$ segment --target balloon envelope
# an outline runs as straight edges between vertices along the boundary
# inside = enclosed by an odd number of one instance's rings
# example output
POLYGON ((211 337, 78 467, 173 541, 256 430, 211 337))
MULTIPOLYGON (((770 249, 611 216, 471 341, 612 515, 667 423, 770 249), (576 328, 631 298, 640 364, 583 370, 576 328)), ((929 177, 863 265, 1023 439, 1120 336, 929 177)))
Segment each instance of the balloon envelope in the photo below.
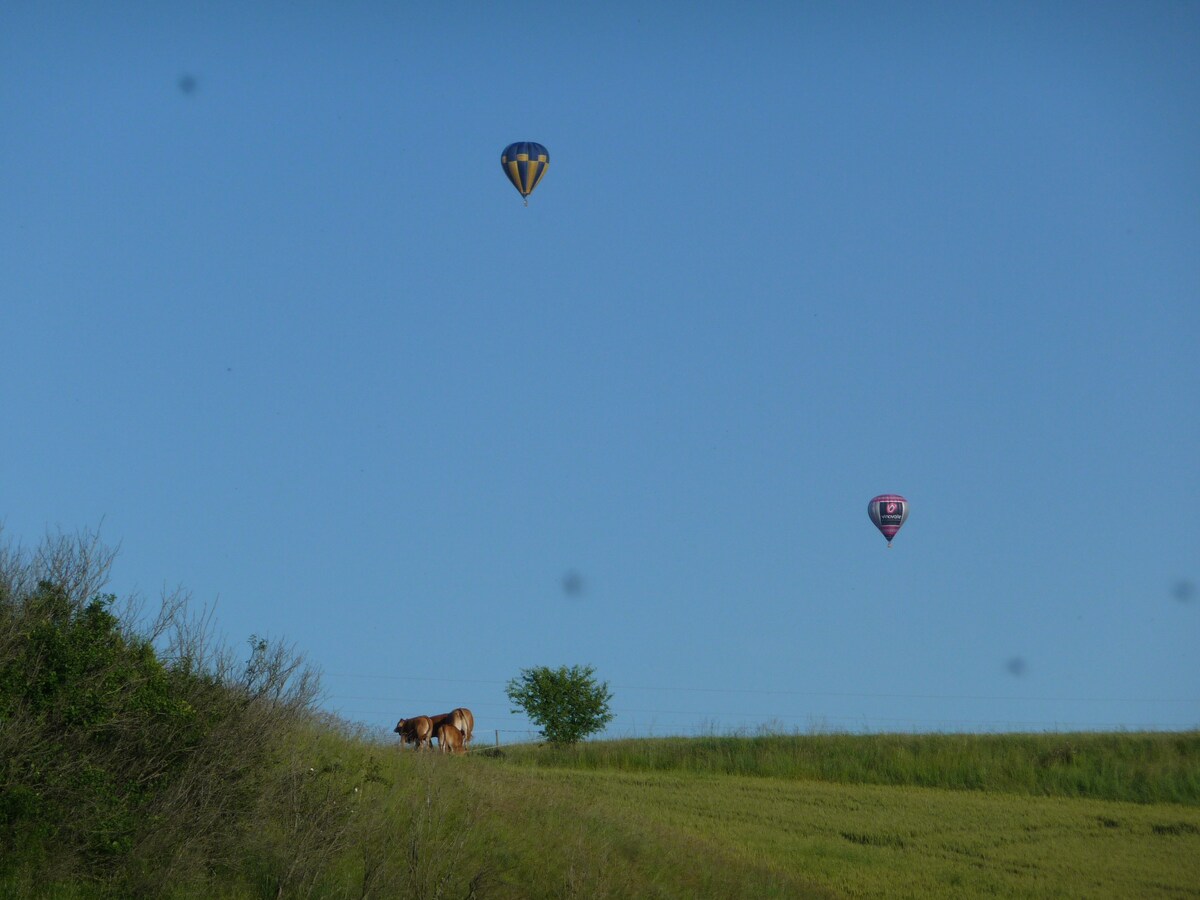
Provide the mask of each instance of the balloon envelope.
POLYGON ((515 142, 505 148, 501 157, 502 168, 510 181, 523 197, 528 197, 544 175, 548 167, 549 157, 547 149, 541 144, 534 142, 515 142))
POLYGON ((904 523, 908 515, 909 507, 908 501, 902 496, 897 494, 884 494, 873 497, 868 506, 868 513, 872 521, 888 541, 889 548, 894 537, 904 523))

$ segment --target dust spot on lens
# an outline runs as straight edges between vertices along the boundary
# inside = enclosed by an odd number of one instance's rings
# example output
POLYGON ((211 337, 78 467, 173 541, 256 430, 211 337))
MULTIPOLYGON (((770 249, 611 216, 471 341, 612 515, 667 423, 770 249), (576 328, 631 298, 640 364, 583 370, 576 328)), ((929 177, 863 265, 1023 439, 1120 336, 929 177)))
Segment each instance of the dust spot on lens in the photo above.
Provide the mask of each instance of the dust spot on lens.
POLYGON ((1197 588, 1195 582, 1189 579, 1181 578, 1176 581, 1172 587, 1172 594, 1175 599, 1181 602, 1191 602, 1195 597, 1197 588))
POLYGON ((1005 662, 1005 667, 1008 672, 1015 677, 1022 677, 1026 672, 1027 668, 1027 664, 1024 658, 1020 656, 1012 656, 1005 662))
POLYGON ((583 594, 584 586, 582 577, 578 571, 570 570, 563 575, 561 581, 562 591, 569 597, 578 597, 583 594))
POLYGON ((193 95, 198 86, 197 78, 190 74, 185 74, 179 77, 177 84, 180 91, 185 95, 193 95))

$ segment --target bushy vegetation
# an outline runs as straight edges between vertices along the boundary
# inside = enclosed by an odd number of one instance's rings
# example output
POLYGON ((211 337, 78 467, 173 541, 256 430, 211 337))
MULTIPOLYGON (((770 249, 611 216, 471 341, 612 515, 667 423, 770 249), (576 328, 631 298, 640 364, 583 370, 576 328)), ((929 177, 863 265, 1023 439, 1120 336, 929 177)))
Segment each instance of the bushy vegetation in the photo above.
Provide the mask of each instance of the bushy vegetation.
POLYGON ((246 835, 254 831, 264 791, 263 773, 276 763, 290 731, 310 717, 317 690, 316 677, 288 647, 253 637, 244 661, 213 641, 206 619, 189 615, 185 596, 167 595, 151 617, 138 605, 101 592, 114 556, 92 535, 50 539, 29 554, 7 546, 0 550, 0 877, 41 881, 67 878, 109 887, 126 896, 160 896, 163 883, 180 884, 242 866, 246 835))
POLYGON ((186 594, 169 594, 152 605, 103 593, 114 556, 93 534, 50 538, 31 552, 0 544, 0 896, 7 898, 411 898, 476 896, 485 879, 483 834, 473 827, 479 802, 454 775, 454 766, 432 754, 397 754, 395 748, 317 709, 319 678, 291 647, 254 636, 241 654, 215 638, 210 614, 191 611, 186 594))

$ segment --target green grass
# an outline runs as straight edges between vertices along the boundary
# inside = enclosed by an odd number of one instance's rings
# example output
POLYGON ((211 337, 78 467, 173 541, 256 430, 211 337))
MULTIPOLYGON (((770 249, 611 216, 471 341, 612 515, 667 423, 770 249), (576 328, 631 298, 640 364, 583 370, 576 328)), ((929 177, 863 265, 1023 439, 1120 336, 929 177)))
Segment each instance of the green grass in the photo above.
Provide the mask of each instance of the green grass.
MULTIPOLYGON (((584 800, 591 816, 637 833, 651 860, 676 860, 686 851, 704 877, 737 864, 741 883, 754 885, 753 896, 886 896, 890 897, 1025 896, 1153 897, 1193 895, 1200 883, 1200 809, 1161 804, 1136 804, 925 788, 833 784, 746 776, 643 774, 541 770, 533 771, 584 800)), ((692 894, 675 872, 657 881, 652 896, 684 897, 692 894)), ((719 890, 705 890, 707 896, 727 896, 719 890)))
POLYGON ((751 737, 660 738, 593 742, 565 748, 529 747, 506 750, 506 758, 515 764, 597 770, 738 775, 830 781, 842 783, 932 787, 1147 802, 1200 804, 1200 732, 1178 733, 1028 734, 987 735, 939 734, 825 735, 766 735, 751 737))
MULTIPOLYGON (((235 865, 167 886, 157 896, 185 898, 456 898, 933 897, 991 896, 1192 897, 1200 895, 1200 734, 1020 735, 847 735, 723 737, 595 742, 572 748, 512 747, 460 757, 396 750, 323 728, 299 729, 264 784, 259 823, 235 865)), ((78 900, 114 896, 101 885, 50 882, 16 874, 0 884, 0 896, 78 900)))

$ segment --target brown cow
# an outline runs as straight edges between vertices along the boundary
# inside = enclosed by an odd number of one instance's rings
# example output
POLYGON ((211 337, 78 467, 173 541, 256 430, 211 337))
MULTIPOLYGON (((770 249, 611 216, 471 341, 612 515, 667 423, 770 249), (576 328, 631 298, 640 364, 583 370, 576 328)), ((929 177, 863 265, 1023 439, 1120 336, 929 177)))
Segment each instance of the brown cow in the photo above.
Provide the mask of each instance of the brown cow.
POLYGON ((455 725, 455 728, 459 726, 454 711, 449 713, 437 714, 430 716, 432 727, 432 735, 437 738, 437 732, 441 725, 447 723, 455 725))
POLYGON ((444 753, 459 754, 465 753, 463 742, 463 736, 459 729, 449 721, 445 721, 438 726, 435 734, 438 740, 440 752, 444 753))
POLYGON ((415 743, 417 749, 428 748, 432 747, 431 739, 434 728, 433 723, 429 716, 418 716, 411 718, 399 720, 394 731, 401 736, 402 743, 415 743))
POLYGON ((452 721, 454 715, 453 712, 429 716, 433 726, 435 734, 438 727, 445 722, 452 721))

